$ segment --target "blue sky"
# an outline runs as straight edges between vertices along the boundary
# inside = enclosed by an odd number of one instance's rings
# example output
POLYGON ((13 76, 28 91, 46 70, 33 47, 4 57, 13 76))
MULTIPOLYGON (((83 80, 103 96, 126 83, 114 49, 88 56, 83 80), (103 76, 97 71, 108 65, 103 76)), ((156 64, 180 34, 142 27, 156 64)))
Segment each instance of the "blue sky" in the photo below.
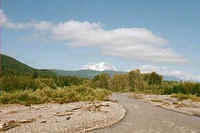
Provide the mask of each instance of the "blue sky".
POLYGON ((200 1, 196 0, 189 1, 187 0, 171 0, 165 1, 155 0, 151 1, 143 0, 127 0, 123 1, 109 0, 61 0, 57 1, 47 0, 2 0, 2 9, 0 15, 0 24, 3 28, 2 35, 2 51, 8 55, 12 56, 29 65, 38 68, 62 69, 67 70, 74 70, 97 65, 101 62, 104 62, 115 67, 119 70, 127 71, 132 69, 139 68, 145 71, 157 71, 163 74, 169 74, 200 80, 200 74, 199 70, 200 64, 199 60, 200 40, 199 36, 200 34, 199 28, 200 20, 200 1))

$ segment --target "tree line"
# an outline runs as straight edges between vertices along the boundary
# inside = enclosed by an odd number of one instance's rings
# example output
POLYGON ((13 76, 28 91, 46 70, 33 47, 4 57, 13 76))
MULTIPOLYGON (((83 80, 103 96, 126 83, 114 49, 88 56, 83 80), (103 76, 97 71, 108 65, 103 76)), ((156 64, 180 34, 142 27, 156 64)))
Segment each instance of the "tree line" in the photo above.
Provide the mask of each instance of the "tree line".
POLYGON ((137 69, 124 74, 116 74, 113 76, 108 75, 110 74, 105 73, 98 75, 91 79, 83 78, 72 76, 58 76, 50 74, 48 76, 48 72, 40 72, 36 71, 29 75, 18 75, 12 74, 2 75, 0 78, 0 87, 1 91, 11 92, 17 90, 33 90, 33 91, 47 87, 49 87, 53 89, 66 87, 67 86, 77 86, 82 85, 93 88, 99 88, 106 89, 110 91, 119 92, 139 92, 157 94, 171 94, 175 93, 190 94, 200 96, 200 83, 195 82, 169 81, 164 81, 163 76, 156 73, 157 72, 147 73, 142 73, 137 69))
POLYGON ((134 92, 138 92, 156 94, 163 94, 161 95, 168 94, 179 93, 186 94, 190 94, 200 96, 200 83, 196 82, 188 81, 165 81, 163 80, 163 76, 156 73, 157 72, 147 73, 141 73, 139 69, 128 72, 130 73, 124 74, 117 74, 112 77, 105 73, 96 76, 91 80, 89 81, 89 85, 95 88, 95 87, 99 87, 108 89, 112 91, 116 91, 127 92, 129 91, 134 92))

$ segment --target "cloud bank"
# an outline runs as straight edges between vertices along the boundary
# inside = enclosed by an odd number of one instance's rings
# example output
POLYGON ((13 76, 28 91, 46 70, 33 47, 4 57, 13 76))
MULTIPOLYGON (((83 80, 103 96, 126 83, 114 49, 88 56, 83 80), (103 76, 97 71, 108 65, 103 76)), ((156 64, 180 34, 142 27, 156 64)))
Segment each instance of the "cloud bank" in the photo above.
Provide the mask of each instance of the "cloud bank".
POLYGON ((156 72, 164 76, 176 77, 178 79, 185 81, 200 81, 200 77, 199 75, 195 75, 180 71, 181 70, 171 70, 166 67, 161 67, 149 65, 144 65, 138 68, 142 71, 140 72, 147 73, 156 72))
MULTIPOLYGON (((185 81, 200 81, 200 76, 198 75, 189 74, 189 73, 178 70, 172 70, 166 67, 162 67, 150 65, 143 65, 138 68, 142 73, 147 73, 156 72, 164 76, 165 77, 171 77, 173 80, 173 78, 185 81)), ((102 62, 98 62, 100 63, 93 63, 85 65, 81 67, 81 70, 90 70, 101 71, 110 70, 115 71, 119 70, 113 65, 108 63, 102 62)))
POLYGON ((106 30, 100 23, 93 23, 86 21, 82 22, 73 20, 65 21, 67 22, 52 23, 48 21, 31 22, 23 23, 16 23, 9 20, 2 10, 0 10, 0 24, 7 28, 20 30, 31 29, 37 31, 44 32, 48 34, 52 40, 60 41, 64 41, 68 44, 72 46, 81 47, 95 47, 101 49, 102 54, 110 56, 114 56, 121 57, 132 60, 153 62, 158 63, 185 63, 188 61, 184 57, 178 54, 170 48, 169 48, 167 40, 154 34, 149 30, 145 28, 118 28, 110 30, 106 30))
POLYGON ((0 26, 6 23, 7 22, 7 18, 3 11, 3 10, 0 9, 0 26))

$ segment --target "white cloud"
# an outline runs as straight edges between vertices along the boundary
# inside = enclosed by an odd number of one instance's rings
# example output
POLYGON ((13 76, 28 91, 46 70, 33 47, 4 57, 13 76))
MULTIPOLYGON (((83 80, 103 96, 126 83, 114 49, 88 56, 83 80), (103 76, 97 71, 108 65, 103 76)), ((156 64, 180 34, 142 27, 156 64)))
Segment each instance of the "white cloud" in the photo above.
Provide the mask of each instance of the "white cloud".
POLYGON ((7 18, 3 11, 3 10, 0 9, 0 26, 6 23, 7 22, 7 18))
POLYGON ((0 9, 0 25, 2 25, 7 28, 12 29, 31 29, 42 30, 44 31, 49 29, 52 28, 53 25, 49 22, 45 21, 36 22, 32 21, 25 23, 16 23, 8 19, 6 15, 3 10, 0 9))
POLYGON ((43 30, 47 31, 45 30, 50 30, 53 26, 53 24, 47 21, 41 21, 37 23, 32 23, 33 27, 38 30, 45 31, 43 30))
POLYGON ((6 15, 3 10, 0 9, 0 25, 2 25, 6 27, 6 28, 15 29, 24 29, 29 28, 33 25, 30 23, 15 23, 8 19, 6 15))
POLYGON ((55 24, 48 21, 33 22, 21 23, 15 23, 7 19, 6 15, 1 10, 0 14, 0 18, 5 18, 1 20, 5 27, 15 29, 33 29, 42 32, 48 33, 48 36, 51 36, 52 39, 55 40, 65 41, 72 46, 85 47, 95 47, 100 48, 103 54, 113 56, 117 56, 133 60, 145 61, 161 63, 185 63, 188 61, 184 57, 176 53, 176 52, 169 48, 167 40, 154 34, 150 30, 143 28, 118 28, 110 30, 105 30, 100 23, 93 23, 86 21, 83 22, 72 20, 55 24))
POLYGON ((115 71, 118 69, 116 67, 110 64, 103 62, 99 62, 101 63, 91 64, 90 64, 82 66, 82 68, 80 69, 85 70, 92 70, 101 71, 110 70, 115 71))
POLYGON ((175 77, 181 80, 187 80, 196 81, 200 81, 200 75, 194 75, 178 70, 171 70, 166 67, 161 67, 149 65, 144 65, 138 68, 142 71, 141 72, 145 73, 156 72, 164 76, 168 76, 175 77))
POLYGON ((81 22, 72 20, 62 23, 60 23, 53 27, 53 31, 52 31, 54 38, 59 40, 70 41, 71 45, 76 46, 92 46, 101 48, 103 53, 107 55, 118 56, 131 59, 138 60, 157 62, 162 62, 183 63, 187 62, 185 58, 177 54, 171 49, 166 46, 168 41, 162 38, 155 35, 150 31, 144 28, 121 28, 110 30, 106 30, 98 23, 81 22))
POLYGON ((52 34, 56 40, 61 40, 70 42, 72 46, 91 46, 101 48, 103 54, 122 57, 135 60, 157 62, 180 63, 185 63, 186 59, 179 55, 169 48, 167 48, 167 41, 164 39, 155 35, 150 31, 146 29, 142 28, 122 28, 110 30, 103 29, 101 25, 97 23, 81 22, 72 20, 64 23, 61 23, 53 27, 52 34))

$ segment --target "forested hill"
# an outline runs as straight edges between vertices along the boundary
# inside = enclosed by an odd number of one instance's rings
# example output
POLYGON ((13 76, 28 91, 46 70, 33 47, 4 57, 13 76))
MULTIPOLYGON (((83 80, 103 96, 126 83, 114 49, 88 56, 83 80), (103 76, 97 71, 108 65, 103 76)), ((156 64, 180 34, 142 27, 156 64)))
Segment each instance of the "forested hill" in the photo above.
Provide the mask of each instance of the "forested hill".
POLYGON ((85 70, 70 71, 58 70, 42 70, 36 69, 25 64, 17 60, 16 59, 3 54, 1 55, 2 69, 2 74, 5 75, 13 74, 16 75, 35 75, 33 74, 37 73, 37 75, 46 75, 69 76, 74 76, 88 78, 93 78, 95 76, 104 72, 105 73, 107 73, 112 76, 117 73, 119 74, 124 72, 109 71, 105 71, 101 72, 102 71, 85 70))
POLYGON ((5 75, 10 75, 8 74, 17 75, 35 75, 33 74, 37 73, 37 75, 42 75, 42 76, 46 75, 69 76, 74 76, 88 78, 92 78, 97 75, 103 73, 107 73, 112 76, 117 73, 119 74, 124 72, 108 71, 103 71, 103 72, 90 70, 83 70, 73 71, 55 70, 42 70, 36 69, 25 64, 19 61, 12 57, 10 57, 6 55, 2 54, 1 56, 2 68, 2 74, 5 75))
POLYGON ((16 59, 3 54, 1 54, 1 59, 2 73, 0 74, 5 75, 32 75, 36 74, 42 76, 47 76, 51 75, 51 76, 55 75, 54 73, 48 70, 41 70, 33 68, 17 60, 16 59))
POLYGON ((83 70, 71 71, 57 70, 51 70, 54 72, 58 75, 63 76, 75 76, 85 78, 91 78, 96 77, 94 76, 104 73, 110 74, 108 75, 112 76, 116 74, 121 74, 126 72, 114 71, 107 71, 109 70, 105 71, 101 71, 87 70, 83 70))
POLYGON ((1 54, 1 60, 2 70, 3 74, 8 74, 8 73, 12 74, 10 73, 15 74, 30 74, 34 72, 34 69, 31 67, 21 62, 20 62, 13 58, 6 55, 1 54))
MULTIPOLYGON (((107 73, 111 76, 112 76, 116 74, 122 74, 127 72, 115 71, 103 71, 85 70, 70 71, 60 70, 44 70, 36 69, 25 64, 19 61, 14 58, 2 54, 1 56, 2 68, 2 74, 5 75, 10 75, 8 74, 17 75, 27 75, 44 76, 74 76, 86 78, 91 78, 95 77, 95 76, 103 73, 107 73)), ((176 77, 164 76, 164 79, 167 80, 171 81, 172 80, 179 81, 180 79, 176 77)))

